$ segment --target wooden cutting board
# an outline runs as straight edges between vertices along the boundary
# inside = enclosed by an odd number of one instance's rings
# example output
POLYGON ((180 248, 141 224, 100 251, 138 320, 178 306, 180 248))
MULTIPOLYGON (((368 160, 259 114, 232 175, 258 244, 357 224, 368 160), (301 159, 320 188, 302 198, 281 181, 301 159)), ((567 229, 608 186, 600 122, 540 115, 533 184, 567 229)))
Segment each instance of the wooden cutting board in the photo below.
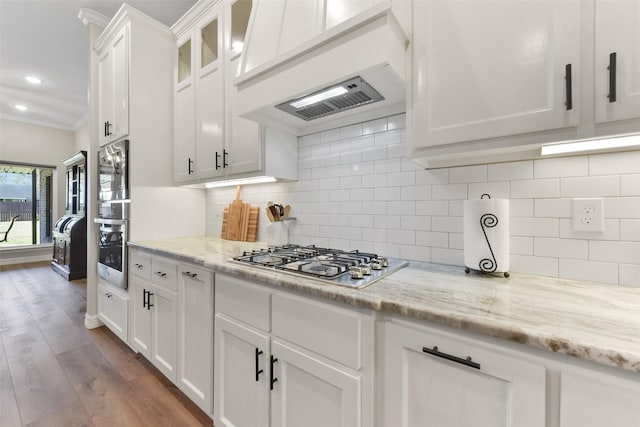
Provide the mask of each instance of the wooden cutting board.
POLYGON ((240 186, 237 186, 236 199, 227 207, 223 211, 223 216, 221 236, 223 239, 243 241, 257 241, 257 230, 259 211, 259 207, 253 207, 247 203, 243 203, 240 199, 240 186))

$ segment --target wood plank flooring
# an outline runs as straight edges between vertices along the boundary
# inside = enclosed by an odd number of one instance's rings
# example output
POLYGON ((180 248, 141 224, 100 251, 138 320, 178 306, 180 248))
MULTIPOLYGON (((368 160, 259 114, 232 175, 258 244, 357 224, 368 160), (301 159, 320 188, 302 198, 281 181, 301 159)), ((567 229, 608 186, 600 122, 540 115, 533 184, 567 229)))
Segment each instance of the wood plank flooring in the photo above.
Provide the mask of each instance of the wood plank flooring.
POLYGON ((86 306, 86 282, 82 280, 68 282, 52 271, 47 263, 0 265, 0 427, 20 427, 139 426, 213 426, 211 419, 205 414, 143 357, 132 350, 105 327, 89 330, 83 326, 86 306))

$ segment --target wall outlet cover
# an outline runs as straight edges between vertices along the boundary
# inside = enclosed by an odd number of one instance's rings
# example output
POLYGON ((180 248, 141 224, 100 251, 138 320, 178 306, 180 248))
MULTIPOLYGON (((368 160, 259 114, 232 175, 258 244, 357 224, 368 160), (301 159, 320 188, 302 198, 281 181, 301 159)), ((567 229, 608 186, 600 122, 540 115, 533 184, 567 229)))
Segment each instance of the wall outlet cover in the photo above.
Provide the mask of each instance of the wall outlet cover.
POLYGON ((603 198, 578 198, 573 199, 572 208, 572 225, 573 231, 590 232, 604 232, 604 225, 603 202, 603 198))

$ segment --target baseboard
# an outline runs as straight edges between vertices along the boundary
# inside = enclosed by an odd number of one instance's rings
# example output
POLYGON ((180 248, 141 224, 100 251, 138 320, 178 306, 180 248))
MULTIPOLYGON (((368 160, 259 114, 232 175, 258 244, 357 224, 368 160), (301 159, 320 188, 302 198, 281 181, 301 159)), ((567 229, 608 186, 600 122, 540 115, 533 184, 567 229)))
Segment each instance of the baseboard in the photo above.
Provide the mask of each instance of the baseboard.
POLYGON ((102 321, 99 319, 98 315, 90 315, 86 313, 85 314, 84 326, 88 329, 92 329, 100 327, 104 325, 102 321))
POLYGON ((14 257, 10 258, 0 257, 0 265, 8 265, 17 264, 38 262, 45 261, 52 261, 51 255, 48 250, 46 255, 39 255, 20 257, 14 257))

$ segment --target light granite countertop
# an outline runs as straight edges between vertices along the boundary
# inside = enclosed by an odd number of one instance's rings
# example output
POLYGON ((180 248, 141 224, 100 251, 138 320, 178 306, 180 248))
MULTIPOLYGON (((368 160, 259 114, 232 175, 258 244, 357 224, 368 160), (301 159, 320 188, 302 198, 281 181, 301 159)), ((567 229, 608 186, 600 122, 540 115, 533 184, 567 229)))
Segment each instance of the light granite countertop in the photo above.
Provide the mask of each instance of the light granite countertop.
POLYGON ((187 237, 162 240, 128 242, 129 246, 211 268, 219 273, 226 273, 252 280, 364 308, 400 314, 573 356, 630 371, 640 372, 640 288, 568 280, 514 273, 508 278, 465 274, 463 268, 435 264, 412 262, 406 267, 363 289, 356 290, 282 272, 250 267, 229 260, 245 251, 266 246, 260 242, 235 242, 209 237, 187 237))

